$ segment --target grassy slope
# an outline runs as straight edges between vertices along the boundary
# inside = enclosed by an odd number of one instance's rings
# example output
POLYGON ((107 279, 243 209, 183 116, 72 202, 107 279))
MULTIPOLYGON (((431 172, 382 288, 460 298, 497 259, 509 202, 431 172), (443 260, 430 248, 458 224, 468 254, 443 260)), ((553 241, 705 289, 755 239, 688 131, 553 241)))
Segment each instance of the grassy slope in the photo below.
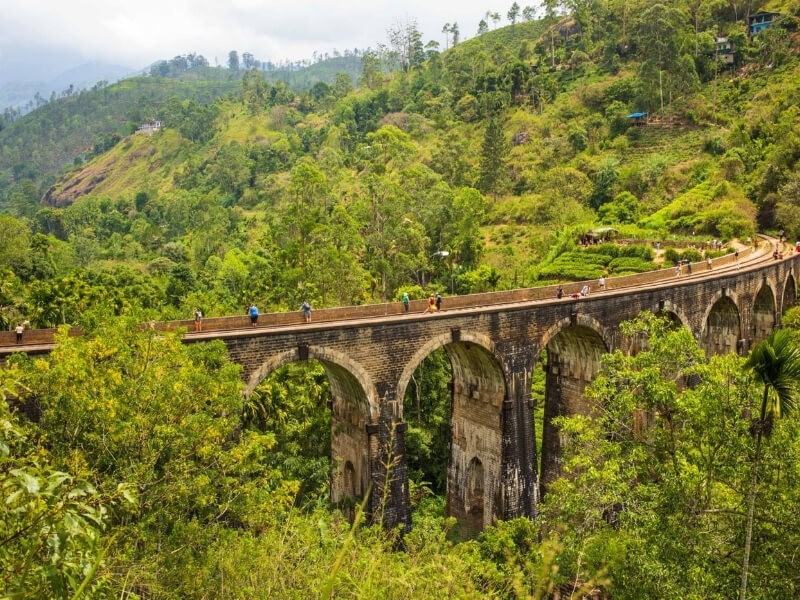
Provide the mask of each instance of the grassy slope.
MULTIPOLYGON (((492 199, 489 220, 483 230, 487 248, 485 263, 501 270, 515 285, 527 284, 526 273, 546 255, 553 232, 566 226, 596 221, 594 213, 586 206, 585 192, 591 191, 591 176, 607 161, 616 161, 620 173, 616 191, 629 190, 641 201, 646 215, 659 210, 706 179, 720 180, 720 156, 703 151, 709 139, 718 138, 723 146, 730 145, 731 125, 744 114, 747 121, 769 123, 781 108, 799 105, 800 75, 796 62, 777 70, 749 72, 718 78, 681 103, 695 116, 692 125, 680 128, 640 128, 613 139, 604 125, 586 150, 575 152, 567 141, 570 129, 587 123, 608 86, 631 72, 610 76, 590 66, 586 70, 555 73, 566 83, 565 90, 541 111, 523 107, 506 112, 504 123, 507 140, 523 132, 528 140, 511 148, 508 159, 509 187, 492 199), (549 180, 555 169, 572 169, 585 179, 574 190, 549 180), (528 178, 527 190, 514 194, 511 184, 528 178)), ((327 124, 330 114, 309 114, 295 126, 276 131, 274 113, 252 115, 234 100, 222 102, 217 134, 209 145, 198 149, 179 139, 174 132, 165 132, 151 138, 128 140, 59 183, 60 189, 70 188, 73 177, 94 183, 94 195, 131 196, 143 188, 168 193, 174 190, 173 176, 189 158, 200 163, 213 160, 216 150, 229 143, 269 145, 306 128, 316 129, 327 124)), ((406 128, 418 146, 418 158, 428 162, 449 135, 461 140, 469 150, 461 157, 475 182, 484 127, 481 121, 466 123, 457 119, 440 128, 431 120, 414 114, 414 126, 406 128)), ((478 69, 497 68, 545 30, 543 23, 523 23, 466 41, 455 49, 478 69)), ((358 177, 356 171, 340 171, 339 192, 348 192, 358 177)), ((743 197, 744 180, 731 181, 733 199, 743 197)), ((336 146, 336 135, 331 134, 326 145, 336 146)))

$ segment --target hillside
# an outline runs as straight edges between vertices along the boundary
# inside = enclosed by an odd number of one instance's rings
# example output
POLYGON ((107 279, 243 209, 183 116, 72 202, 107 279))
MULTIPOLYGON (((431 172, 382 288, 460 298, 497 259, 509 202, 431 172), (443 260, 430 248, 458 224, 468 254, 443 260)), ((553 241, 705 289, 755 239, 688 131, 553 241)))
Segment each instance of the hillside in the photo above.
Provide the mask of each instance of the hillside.
MULTIPOLYGON (((168 100, 188 100, 205 105, 240 90, 243 71, 233 73, 227 69, 180 64, 177 58, 151 66, 150 76, 135 76, 112 84, 102 81, 89 88, 71 85, 58 95, 39 99, 41 106, 29 114, 5 123, 0 116, 0 210, 8 207, 9 197, 19 192, 18 182, 26 179, 35 191, 26 190, 27 194, 43 194, 42 184, 48 184, 65 169, 103 152, 147 121, 156 118, 168 100)), ((294 90, 307 91, 316 84, 334 85, 338 74, 345 74, 354 81, 360 71, 361 57, 349 55, 321 59, 311 64, 275 66, 261 75, 268 81, 279 82, 294 90)))
MULTIPOLYGON (((766 599, 798 597, 797 556, 800 533, 800 421, 793 414, 800 382, 800 307, 774 314, 794 299, 785 260, 764 280, 743 269, 743 293, 717 290, 701 340, 663 315, 643 313, 607 336, 563 301, 560 330, 542 348, 451 332, 421 340, 410 368, 379 363, 408 384, 378 384, 371 371, 327 346, 325 325, 309 325, 316 360, 293 342, 273 362, 250 346, 260 385, 243 395, 242 369, 231 361, 225 343, 160 328, 155 320, 244 314, 253 304, 263 313, 359 304, 441 295, 462 294, 641 272, 726 253, 760 231, 800 238, 800 2, 553 2, 545 19, 520 22, 512 4, 508 24, 440 51, 409 24, 393 57, 399 71, 390 73, 370 54, 357 78, 342 75, 300 91, 253 70, 231 79, 225 69, 199 69, 173 78, 169 64, 154 65, 156 73, 49 103, 0 132, 0 326, 60 327, 50 355, 12 354, 0 371, 0 481, 7 501, 0 503, 0 561, 5 593, 16 597, 177 599, 256 598, 565 598, 766 599), (379 523, 387 506, 382 496, 401 486, 411 504, 413 527, 405 535, 362 520, 368 506, 379 523), (535 491, 514 498, 489 472, 513 478, 531 469, 540 474, 535 491), (706 354, 703 343, 717 331, 737 349, 761 335, 750 356, 706 354), (471 532, 450 502, 461 476, 478 530, 471 532), (784 13, 750 39, 747 14, 765 7, 784 13), (132 133, 144 118, 162 122, 152 134, 132 133), (478 450, 459 451, 460 436, 471 436, 478 450), (467 431, 454 407, 477 416, 467 431), (524 501, 521 513, 487 510, 524 501), (408 488, 391 479, 391 472, 408 472, 408 488), (500 514, 532 514, 537 517, 501 521, 500 514), (86 138, 87 122, 104 126, 86 138)), ((517 309, 513 318, 486 318, 487 331, 524 321, 517 309)), ((248 331, 269 344, 273 331, 265 327, 248 331)), ((342 335, 358 345, 363 337, 350 327, 342 335)))
MULTIPOLYGON (((432 282, 451 293, 523 286, 593 274, 624 272, 610 256, 568 269, 557 259, 591 228, 605 225, 627 239, 693 242, 750 237, 757 229, 800 233, 795 217, 798 74, 796 18, 789 15, 750 42, 723 6, 695 21, 657 5, 627 24, 627 14, 613 12, 521 22, 484 33, 442 52, 411 46, 402 70, 389 76, 374 63, 365 63, 362 87, 352 90, 349 76, 299 93, 252 70, 235 79, 224 69, 197 69, 173 78, 139 77, 45 106, 0 132, 11 143, 2 145, 7 209, 29 217, 28 232, 54 234, 53 243, 76 255, 54 269, 65 275, 77 260, 91 271, 121 260, 159 288, 165 316, 199 301, 211 312, 236 311, 252 290, 222 291, 207 268, 216 261, 242 262, 265 306, 291 306, 308 294, 319 304, 348 304, 392 298, 406 288, 419 297, 432 282), (40 197, 34 173, 54 173, 81 139, 87 151, 40 197), (717 63, 713 32, 728 31, 736 46, 731 63, 717 63), (150 136, 132 133, 134 125, 152 117, 163 121, 162 130, 150 136), (654 65, 651 49, 654 38, 673 54, 654 65), (91 142, 83 122, 115 131, 91 142), (658 16, 667 31, 653 32, 649 22, 658 16), (644 126, 627 115, 648 112, 644 126), (262 258, 270 262, 269 270, 253 273, 262 258), (191 286, 173 279, 191 275, 191 286), (308 272, 309 261, 325 268, 308 272), (178 214, 201 212, 187 221, 178 214), (33 205, 42 196, 45 208, 33 205)), ((653 256, 644 251, 622 263, 635 271, 653 267, 653 256)))

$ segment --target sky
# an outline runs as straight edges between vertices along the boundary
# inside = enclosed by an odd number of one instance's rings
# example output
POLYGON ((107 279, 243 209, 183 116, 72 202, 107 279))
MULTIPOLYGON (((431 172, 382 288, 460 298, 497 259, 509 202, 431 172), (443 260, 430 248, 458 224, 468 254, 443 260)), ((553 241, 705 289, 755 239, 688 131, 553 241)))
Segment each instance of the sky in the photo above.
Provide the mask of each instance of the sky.
POLYGON ((396 25, 415 21, 423 35, 423 41, 436 40, 444 47, 445 39, 442 29, 445 23, 458 23, 462 39, 475 36, 479 21, 490 11, 501 14, 500 26, 507 24, 505 16, 513 0, 492 6, 487 0, 178 0, 3 0, 0 9, 0 81, 41 81, 84 63, 99 62, 141 70, 156 61, 194 52, 203 55, 211 65, 224 65, 231 50, 251 53, 257 60, 274 61, 311 59, 315 51, 321 54, 334 50, 375 48, 388 40, 386 30, 396 25))

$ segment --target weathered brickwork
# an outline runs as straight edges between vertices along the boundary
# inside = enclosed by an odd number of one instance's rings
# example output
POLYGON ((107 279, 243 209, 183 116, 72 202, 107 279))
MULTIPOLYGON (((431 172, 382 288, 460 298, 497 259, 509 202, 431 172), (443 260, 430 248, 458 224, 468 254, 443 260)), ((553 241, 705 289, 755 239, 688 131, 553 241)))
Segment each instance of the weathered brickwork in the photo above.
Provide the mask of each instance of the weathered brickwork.
POLYGON ((468 530, 484 529, 495 519, 534 515, 540 488, 560 472, 559 435, 550 422, 554 416, 589 410, 582 393, 597 372, 602 354, 622 346, 618 325, 645 310, 666 313, 690 329, 709 353, 744 351, 776 327, 781 310, 796 301, 795 261, 786 260, 757 269, 728 272, 713 280, 670 279, 661 286, 640 290, 608 290, 585 298, 513 302, 505 305, 460 310, 453 308, 434 314, 399 314, 389 321, 378 318, 333 324, 315 323, 288 331, 266 328, 225 335, 232 359, 243 364, 247 389, 252 389, 271 371, 290 360, 318 359, 326 366, 331 382, 334 410, 334 457, 339 465, 348 465, 348 477, 341 467, 332 484, 334 498, 363 493, 366 484, 383 494, 369 505, 387 526, 410 525, 402 448, 403 398, 415 368, 435 349, 444 348, 452 364, 451 448, 448 481, 448 510, 468 530), (530 388, 531 375, 542 350, 547 348, 545 417, 542 456, 536 457, 530 388), (353 432, 365 423, 368 452, 364 451, 365 438, 353 432))
MULTIPOLYGON (((726 271, 715 263, 714 279, 665 276, 663 271, 635 276, 648 287, 624 288, 617 279, 607 280, 607 290, 578 299, 555 299, 553 291, 521 290, 488 296, 495 303, 476 308, 475 297, 446 298, 443 312, 404 314, 399 306, 359 307, 359 318, 340 321, 315 320, 303 325, 247 327, 207 334, 225 341, 231 359, 242 365, 246 394, 278 367, 293 361, 319 360, 325 368, 331 384, 333 482, 330 495, 335 502, 369 495, 368 506, 371 515, 389 527, 409 528, 411 520, 406 462, 403 399, 416 367, 434 351, 443 347, 452 365, 451 449, 448 470, 448 509, 467 531, 480 531, 495 520, 534 515, 540 492, 560 471, 559 433, 550 421, 557 415, 589 411, 583 391, 596 375, 602 355, 617 348, 633 348, 637 340, 622 340, 618 325, 643 311, 662 312, 689 328, 708 353, 735 351, 744 352, 778 325, 782 311, 796 302, 799 257, 726 271), (536 456, 531 376, 544 349, 547 354, 542 454, 536 456)), ((188 335, 186 342, 202 341, 208 338, 188 335)))

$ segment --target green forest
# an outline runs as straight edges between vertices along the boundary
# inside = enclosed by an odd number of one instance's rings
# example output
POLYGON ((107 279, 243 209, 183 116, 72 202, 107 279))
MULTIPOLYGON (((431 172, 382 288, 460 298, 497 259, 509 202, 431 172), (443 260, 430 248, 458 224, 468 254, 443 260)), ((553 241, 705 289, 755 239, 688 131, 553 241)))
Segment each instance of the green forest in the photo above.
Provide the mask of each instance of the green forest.
MULTIPOLYGON (((331 428, 329 383, 321 364, 287 365, 243 399, 241 375, 222 342, 182 345, 182 334, 141 327, 145 322, 241 314, 253 303, 263 312, 297 311, 305 299, 318 308, 503 290, 643 272, 720 254, 760 232, 800 240, 800 3, 750 0, 546 0, 539 16, 514 2, 502 27, 481 22, 474 37, 461 41, 456 27, 446 48, 424 40, 413 20, 393 30, 386 48, 323 60, 292 76, 239 65, 219 69, 181 56, 155 66, 149 74, 51 99, 29 114, 0 121, 0 327, 59 328, 55 350, 45 358, 14 354, 0 370, 1 598, 584 598, 596 590, 605 598, 789 598, 800 593, 800 423, 792 412, 800 386, 800 313, 792 308, 781 317, 784 327, 747 355, 706 357, 691 334, 651 315, 626 324, 623 334, 648 340, 639 354, 609 353, 587 395, 599 416, 561 416, 564 476, 549 486, 536 518, 496 523, 475 538, 463 539, 445 508, 451 367, 443 350, 434 353, 417 369, 405 403, 413 527, 405 536, 370 523, 360 506, 330 506, 331 428), (763 10, 771 25, 751 36, 748 21, 763 10), (611 232, 604 244, 581 244, 595 231, 611 232), (157 120, 162 126, 149 136, 136 129, 157 120)), ((531 393, 541 412, 545 376, 538 374, 531 393)))

